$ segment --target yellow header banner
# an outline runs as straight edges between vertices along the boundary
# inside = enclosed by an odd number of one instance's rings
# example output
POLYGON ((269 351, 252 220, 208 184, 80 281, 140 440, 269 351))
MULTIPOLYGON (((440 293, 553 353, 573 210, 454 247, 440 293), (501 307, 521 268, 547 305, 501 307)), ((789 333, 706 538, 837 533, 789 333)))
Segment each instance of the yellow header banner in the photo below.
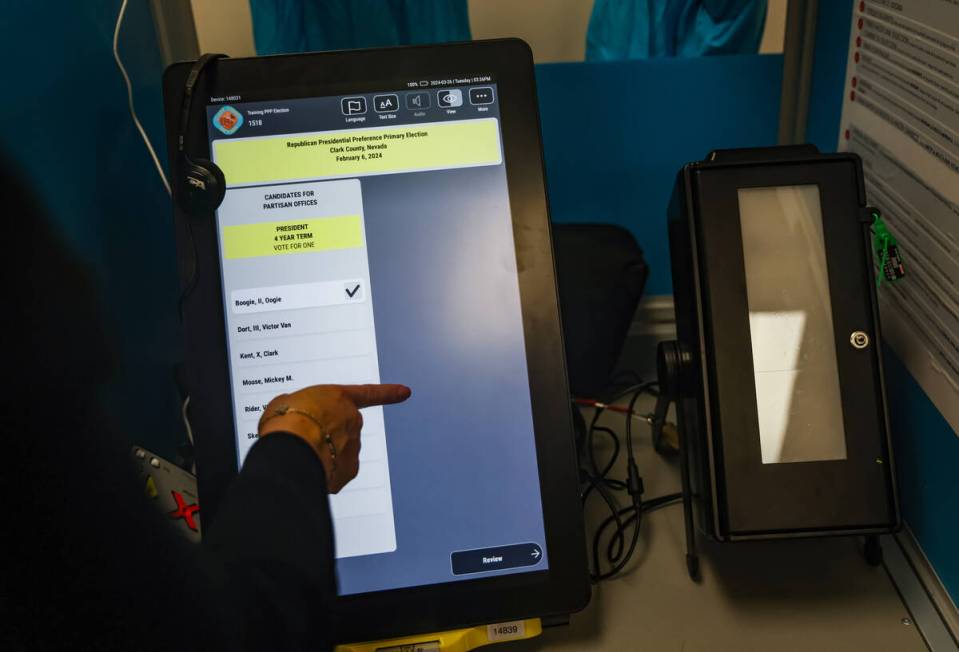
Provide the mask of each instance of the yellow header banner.
POLYGON ((223 228, 224 259, 233 259, 356 248, 363 246, 363 236, 360 216, 356 215, 341 216, 227 226, 223 228))
POLYGON ((217 140, 213 142, 215 162, 223 171, 228 186, 235 186, 332 177, 347 177, 500 164, 502 160, 497 118, 431 123, 372 129, 355 129, 307 134, 217 140))

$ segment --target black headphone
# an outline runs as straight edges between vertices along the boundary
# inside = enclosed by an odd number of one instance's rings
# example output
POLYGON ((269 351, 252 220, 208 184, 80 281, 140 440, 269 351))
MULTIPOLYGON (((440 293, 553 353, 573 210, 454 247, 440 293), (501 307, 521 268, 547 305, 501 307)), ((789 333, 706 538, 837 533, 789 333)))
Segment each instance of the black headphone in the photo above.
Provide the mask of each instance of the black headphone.
POLYGON ((202 72, 210 63, 228 55, 222 54, 202 54, 194 64, 186 80, 182 102, 177 141, 177 157, 175 173, 175 198, 182 210, 191 215, 201 215, 208 214, 216 210, 222 202, 225 195, 226 185, 224 175, 218 166, 210 160, 199 158, 191 158, 186 152, 185 143, 193 101, 194 90, 202 72))

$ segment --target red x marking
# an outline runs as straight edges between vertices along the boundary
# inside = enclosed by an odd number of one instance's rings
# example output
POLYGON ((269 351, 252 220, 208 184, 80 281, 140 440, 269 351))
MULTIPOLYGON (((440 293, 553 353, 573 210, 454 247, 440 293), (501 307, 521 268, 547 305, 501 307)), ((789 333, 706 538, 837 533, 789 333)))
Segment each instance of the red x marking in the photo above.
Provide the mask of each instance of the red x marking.
POLYGON ((190 505, 186 505, 184 498, 179 492, 173 490, 171 493, 177 505, 177 509, 168 513, 170 519, 183 519, 191 530, 198 531, 194 516, 199 510, 198 504, 194 503, 190 505))

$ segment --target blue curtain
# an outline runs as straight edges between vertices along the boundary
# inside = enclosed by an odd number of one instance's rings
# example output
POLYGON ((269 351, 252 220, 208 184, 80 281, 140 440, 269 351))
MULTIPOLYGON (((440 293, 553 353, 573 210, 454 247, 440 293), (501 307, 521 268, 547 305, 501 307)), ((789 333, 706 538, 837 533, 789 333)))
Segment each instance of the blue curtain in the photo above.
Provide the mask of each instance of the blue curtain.
POLYGON ((586 60, 601 60, 642 59, 660 57, 689 57, 717 54, 756 53, 762 36, 767 8, 767 0, 596 0, 590 21, 587 37, 586 60))
POLYGON ((466 0, 250 0, 256 48, 260 55, 284 53, 471 40, 466 0))

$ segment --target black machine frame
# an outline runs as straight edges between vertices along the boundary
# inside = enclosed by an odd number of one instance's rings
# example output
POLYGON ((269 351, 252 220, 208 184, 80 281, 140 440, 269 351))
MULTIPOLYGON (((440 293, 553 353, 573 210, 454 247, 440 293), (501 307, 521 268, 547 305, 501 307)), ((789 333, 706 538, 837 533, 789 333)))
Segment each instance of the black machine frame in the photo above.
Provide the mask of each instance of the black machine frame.
MULTIPOLYGON (((323 96, 382 88, 385 81, 491 74, 498 85, 503 145, 515 241, 547 548, 550 561, 548 570, 341 597, 337 609, 337 638, 342 641, 370 640, 531 617, 561 617, 584 607, 590 596, 575 449, 556 285, 532 56, 528 46, 517 38, 469 43, 220 60, 210 65, 199 81, 186 146, 191 155, 208 157, 205 113, 209 98, 242 94, 243 101, 323 96), (390 613, 388 620, 370 617, 376 613, 390 613)), ((217 509, 230 480, 236 473, 236 453, 216 223, 214 215, 190 216, 176 208, 175 217, 180 278, 191 287, 182 308, 187 383, 189 387, 205 528, 215 521, 217 509)), ((184 84, 191 62, 169 66, 164 77, 164 97, 170 161, 176 154, 177 124, 184 84)))
POLYGON ((879 315, 870 233, 873 212, 867 207, 860 159, 854 154, 820 154, 812 147, 717 151, 703 161, 686 165, 679 173, 669 211, 669 228, 678 340, 660 348, 660 375, 665 391, 676 402, 682 443, 681 457, 686 503, 690 574, 698 573, 692 528, 696 512, 699 530, 720 541, 848 534, 871 535, 898 529, 900 521, 883 377, 879 315), (847 455, 843 460, 771 464, 761 464, 742 240, 739 225, 738 189, 814 185, 819 189, 847 455), (871 345, 860 350, 850 345, 850 331, 866 331, 871 345))

